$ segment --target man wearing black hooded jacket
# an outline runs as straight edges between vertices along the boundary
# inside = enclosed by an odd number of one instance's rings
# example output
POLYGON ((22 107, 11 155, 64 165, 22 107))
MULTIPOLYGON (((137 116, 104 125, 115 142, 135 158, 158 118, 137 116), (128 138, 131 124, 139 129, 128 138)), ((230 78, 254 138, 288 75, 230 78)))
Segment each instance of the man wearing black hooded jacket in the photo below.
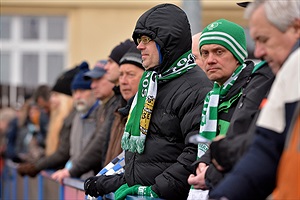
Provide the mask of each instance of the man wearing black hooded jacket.
POLYGON ((138 19, 133 35, 133 39, 142 55, 143 65, 146 70, 140 82, 139 88, 132 105, 122 140, 122 147, 125 151, 125 173, 121 175, 91 177, 85 181, 85 193, 95 197, 115 191, 115 199, 123 199, 128 195, 138 195, 156 197, 167 199, 186 199, 189 191, 188 176, 193 170, 191 164, 196 160, 197 146, 188 143, 188 139, 191 135, 198 134, 202 107, 205 96, 212 88, 212 84, 201 69, 196 66, 191 51, 192 44, 190 27, 186 14, 177 6, 170 4, 160 4, 147 11, 138 19))

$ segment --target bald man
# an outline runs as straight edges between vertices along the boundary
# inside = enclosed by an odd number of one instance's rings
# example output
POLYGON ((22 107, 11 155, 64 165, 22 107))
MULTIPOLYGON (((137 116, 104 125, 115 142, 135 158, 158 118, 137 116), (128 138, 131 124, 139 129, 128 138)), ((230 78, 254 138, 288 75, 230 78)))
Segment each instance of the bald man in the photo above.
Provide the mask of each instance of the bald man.
POLYGON ((192 37, 192 53, 195 57, 195 61, 197 65, 201 68, 202 68, 203 64, 199 49, 199 40, 202 32, 201 32, 194 34, 192 37))

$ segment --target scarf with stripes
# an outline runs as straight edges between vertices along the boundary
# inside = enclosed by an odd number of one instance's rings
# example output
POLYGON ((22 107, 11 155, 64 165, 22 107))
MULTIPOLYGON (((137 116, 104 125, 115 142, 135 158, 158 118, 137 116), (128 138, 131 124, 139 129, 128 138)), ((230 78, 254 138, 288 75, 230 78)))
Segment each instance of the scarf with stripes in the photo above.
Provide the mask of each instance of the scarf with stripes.
POLYGON ((191 69, 196 66, 194 61, 194 57, 190 50, 184 54, 171 65, 166 71, 161 74, 157 74, 157 72, 153 71, 145 71, 140 81, 138 89, 131 106, 128 118, 126 123, 124 132, 122 137, 121 144, 123 150, 127 150, 132 152, 136 152, 140 154, 144 153, 144 145, 149 126, 154 105, 156 99, 157 91, 157 85, 158 81, 164 81, 171 80, 177 78, 191 69))
MULTIPOLYGON (((234 84, 242 70, 246 67, 246 63, 238 67, 227 81, 221 86, 216 82, 215 81, 214 86, 212 90, 207 94, 205 99, 201 117, 200 128, 199 134, 204 137, 210 140, 214 139, 216 137, 217 133, 218 117, 218 113, 219 101, 220 97, 224 97, 228 92, 234 84)), ((198 146, 198 153, 197 157, 199 158, 207 151, 208 147, 208 145, 203 143, 199 143, 198 146)))

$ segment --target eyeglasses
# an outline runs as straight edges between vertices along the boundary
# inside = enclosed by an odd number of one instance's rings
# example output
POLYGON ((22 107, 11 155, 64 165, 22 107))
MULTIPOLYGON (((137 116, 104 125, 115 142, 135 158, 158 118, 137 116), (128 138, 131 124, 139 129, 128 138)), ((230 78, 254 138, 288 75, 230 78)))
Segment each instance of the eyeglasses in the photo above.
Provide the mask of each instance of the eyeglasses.
POLYGON ((142 36, 141 38, 137 38, 137 42, 139 45, 141 41, 144 45, 149 43, 149 42, 153 40, 147 36, 142 36))

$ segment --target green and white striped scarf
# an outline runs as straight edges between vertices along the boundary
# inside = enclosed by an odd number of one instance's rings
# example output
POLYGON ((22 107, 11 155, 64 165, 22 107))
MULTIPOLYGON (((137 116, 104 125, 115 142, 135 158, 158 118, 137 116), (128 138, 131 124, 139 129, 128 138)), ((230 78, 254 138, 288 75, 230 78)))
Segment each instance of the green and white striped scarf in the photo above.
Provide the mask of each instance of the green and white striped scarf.
POLYGON ((161 74, 157 74, 157 72, 153 71, 145 71, 140 81, 138 89, 131 106, 128 118, 122 138, 121 143, 123 150, 127 150, 132 152, 136 152, 140 154, 144 152, 144 145, 150 122, 151 116, 156 98, 157 92, 157 85, 158 81, 170 80, 178 77, 185 73, 189 70, 196 66, 194 61, 194 57, 190 51, 188 51, 172 64, 170 68, 161 74))
MULTIPOLYGON (((218 118, 218 114, 219 98, 225 96, 234 84, 242 70, 246 67, 246 63, 238 67, 234 72, 230 78, 221 86, 216 82, 215 81, 214 86, 212 90, 207 94, 205 99, 201 117, 200 128, 199 134, 204 137, 210 140, 214 139, 216 136, 217 132, 218 118)), ((207 144, 200 143, 199 145, 198 143, 198 153, 197 157, 199 158, 206 152, 208 148, 207 144)))

